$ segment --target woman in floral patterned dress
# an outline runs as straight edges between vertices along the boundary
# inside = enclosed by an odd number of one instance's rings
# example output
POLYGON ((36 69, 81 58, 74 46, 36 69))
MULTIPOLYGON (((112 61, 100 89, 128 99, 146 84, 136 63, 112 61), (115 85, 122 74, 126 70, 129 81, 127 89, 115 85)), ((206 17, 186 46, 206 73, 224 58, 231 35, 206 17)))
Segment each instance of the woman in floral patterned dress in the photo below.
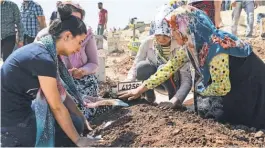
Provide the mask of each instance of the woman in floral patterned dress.
POLYGON ((252 47, 232 34, 216 29, 214 25, 206 14, 200 10, 190 6, 186 6, 181 8, 176 9, 165 18, 169 24, 172 30, 172 36, 179 44, 184 46, 186 50, 178 50, 175 55, 175 58, 171 59, 165 66, 143 83, 143 85, 134 90, 129 91, 122 93, 120 97, 123 98, 135 99, 142 93, 155 87, 166 80, 175 70, 180 68, 185 63, 190 60, 199 77, 196 82, 196 90, 202 98, 198 103, 199 110, 204 117, 214 118, 219 121, 232 123, 233 124, 242 124, 248 126, 259 128, 265 128, 265 120, 264 116, 265 112, 265 65, 259 57, 252 51, 252 47))

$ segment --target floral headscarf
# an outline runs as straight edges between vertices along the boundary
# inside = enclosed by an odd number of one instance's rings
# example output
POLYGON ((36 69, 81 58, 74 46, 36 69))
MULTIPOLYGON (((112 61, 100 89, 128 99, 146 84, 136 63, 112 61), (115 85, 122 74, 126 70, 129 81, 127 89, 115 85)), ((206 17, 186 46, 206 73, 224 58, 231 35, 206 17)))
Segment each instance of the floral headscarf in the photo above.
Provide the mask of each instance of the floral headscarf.
POLYGON ((183 7, 180 7, 176 9, 171 13, 165 17, 165 18, 170 26, 172 32, 171 33, 174 39, 174 34, 179 34, 185 44, 184 45, 188 51, 188 55, 196 70, 198 74, 201 74, 200 64, 199 63, 199 59, 198 59, 200 51, 202 48, 200 44, 210 39, 210 37, 214 31, 215 29, 213 24, 211 21, 203 12, 196 8, 191 6, 187 6, 183 7), (196 36, 196 40, 195 42, 195 38, 196 36))
POLYGON ((170 27, 169 26, 167 22, 165 22, 167 21, 163 19, 162 21, 157 23, 156 25, 155 23, 155 30, 154 34, 157 35, 165 35, 170 37, 171 35, 170 27))
MULTIPOLYGON (((194 7, 190 6, 183 6, 185 7, 180 7, 176 9, 171 13, 167 16, 165 18, 170 26, 172 33, 172 38, 177 37, 181 38, 184 43, 185 49, 186 47, 187 54, 190 60, 198 74, 202 77, 209 77, 209 64, 208 64, 215 55, 219 53, 225 53, 233 55, 238 56, 244 57, 249 55, 252 50, 250 46, 239 39, 235 36, 226 32, 217 29, 209 17, 202 11, 194 7)), ((208 82, 208 78, 205 78, 204 84, 208 82)))
POLYGON ((165 35, 170 37, 171 36, 170 31, 169 25, 168 24, 164 18, 169 14, 174 10, 171 6, 167 5, 165 5, 161 7, 158 12, 156 16, 155 17, 155 21, 153 21, 151 26, 153 27, 151 28, 153 31, 155 35, 165 35))

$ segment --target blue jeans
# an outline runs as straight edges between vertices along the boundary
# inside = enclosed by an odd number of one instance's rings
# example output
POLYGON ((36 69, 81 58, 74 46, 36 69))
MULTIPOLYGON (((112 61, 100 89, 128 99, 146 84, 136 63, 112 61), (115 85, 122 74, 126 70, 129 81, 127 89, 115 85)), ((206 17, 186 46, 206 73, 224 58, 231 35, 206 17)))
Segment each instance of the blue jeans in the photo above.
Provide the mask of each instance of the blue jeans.
POLYGON ((97 35, 103 35, 104 31, 104 25, 99 24, 97 30, 97 35))
POLYGON ((244 9, 247 15, 247 25, 246 36, 252 36, 254 23, 254 2, 252 1, 244 0, 240 2, 236 2, 236 6, 237 7, 233 8, 232 19, 232 25, 231 29, 233 34, 236 35, 237 35, 237 28, 241 13, 242 9, 244 9))
POLYGON ((222 10, 225 11, 230 9, 230 7, 231 1, 229 0, 224 0, 222 4, 222 10))

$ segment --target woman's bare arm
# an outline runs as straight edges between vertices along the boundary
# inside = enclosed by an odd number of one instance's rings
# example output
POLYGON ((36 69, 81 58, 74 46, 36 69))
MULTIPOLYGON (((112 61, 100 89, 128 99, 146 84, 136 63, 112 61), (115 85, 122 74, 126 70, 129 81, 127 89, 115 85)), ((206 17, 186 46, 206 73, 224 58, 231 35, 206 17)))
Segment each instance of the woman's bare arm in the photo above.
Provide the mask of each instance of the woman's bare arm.
POLYGON ((60 126, 69 138, 75 143, 78 141, 79 137, 80 137, 75 128, 72 121, 69 113, 67 109, 61 100, 57 86, 57 82, 55 78, 44 76, 38 76, 40 86, 46 98, 52 112, 56 120, 60 126))
POLYGON ((221 7, 222 1, 214 1, 215 13, 215 19, 214 17, 215 21, 215 25, 218 29, 220 27, 221 21, 221 7))

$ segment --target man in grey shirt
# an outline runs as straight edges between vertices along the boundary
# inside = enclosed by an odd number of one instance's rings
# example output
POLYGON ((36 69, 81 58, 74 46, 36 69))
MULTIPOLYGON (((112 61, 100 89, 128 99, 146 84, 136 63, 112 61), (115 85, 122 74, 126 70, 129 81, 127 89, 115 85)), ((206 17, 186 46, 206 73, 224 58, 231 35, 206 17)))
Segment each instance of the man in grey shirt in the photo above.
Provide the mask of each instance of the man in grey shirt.
POLYGON ((20 12, 18 6, 14 2, 3 0, 0 1, 1 3, 1 57, 3 58, 4 62, 7 58, 12 52, 15 46, 16 42, 17 40, 18 42, 18 47, 24 46, 23 45, 23 26, 21 22, 20 16, 20 12), (16 40, 16 28, 18 33, 18 37, 16 40))

